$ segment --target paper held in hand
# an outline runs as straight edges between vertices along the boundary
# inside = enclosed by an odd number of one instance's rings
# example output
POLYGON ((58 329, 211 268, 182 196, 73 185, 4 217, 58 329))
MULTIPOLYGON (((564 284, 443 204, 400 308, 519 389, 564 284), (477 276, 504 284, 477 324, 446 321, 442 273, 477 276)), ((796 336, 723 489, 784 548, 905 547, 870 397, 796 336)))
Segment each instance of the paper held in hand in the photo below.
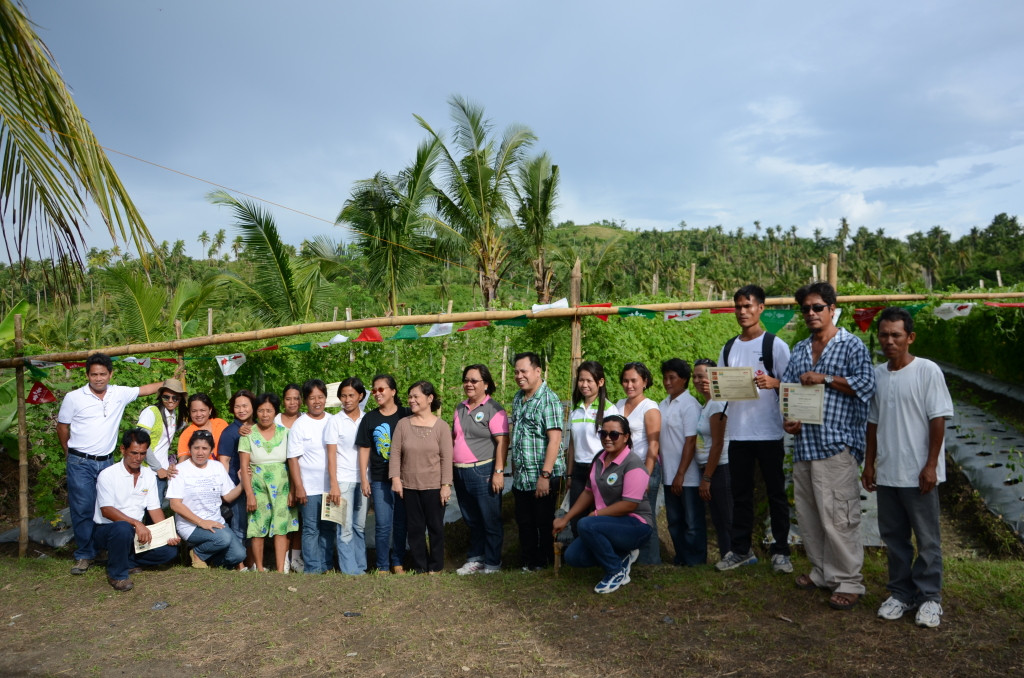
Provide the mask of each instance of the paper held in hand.
POLYGON ((713 367, 709 368, 711 383, 711 399, 718 401, 732 401, 755 400, 759 398, 759 393, 753 381, 753 367, 713 367))
POLYGON ((780 409, 784 419, 801 421, 806 424, 823 424, 823 409, 824 393, 826 386, 822 384, 809 386, 793 383, 781 383, 780 388, 780 409))
POLYGON ((346 498, 342 497, 339 505, 332 504, 328 500, 329 494, 322 494, 321 512, 320 519, 337 523, 338 524, 344 526, 347 506, 347 502, 346 498))
POLYGON ((140 553, 167 545, 169 540, 177 536, 173 517, 171 517, 152 525, 148 526, 152 537, 151 541, 146 544, 141 544, 136 535, 135 542, 135 552, 140 553))

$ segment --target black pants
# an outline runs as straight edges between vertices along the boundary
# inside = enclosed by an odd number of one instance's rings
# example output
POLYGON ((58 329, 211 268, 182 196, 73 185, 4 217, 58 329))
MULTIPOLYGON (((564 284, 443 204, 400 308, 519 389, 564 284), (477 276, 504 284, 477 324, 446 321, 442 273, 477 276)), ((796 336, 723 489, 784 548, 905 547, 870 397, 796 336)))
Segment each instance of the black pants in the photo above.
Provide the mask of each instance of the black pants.
POLYGON ((550 566, 554 561, 554 538, 552 533, 558 486, 557 479, 552 478, 550 485, 552 489, 547 496, 537 498, 534 490, 514 490, 516 519, 519 530, 520 546, 523 566, 533 568, 550 566))
POLYGON ((717 466, 711 478, 710 487, 711 501, 709 502, 711 518, 716 532, 720 556, 724 558, 727 553, 733 550, 731 532, 733 520, 733 507, 734 503, 731 487, 730 464, 726 463, 717 466))
POLYGON ((420 572, 441 572, 444 566, 444 518, 445 508, 440 499, 440 489, 417 490, 405 489, 404 493, 409 547, 415 569, 420 572), (427 549, 426 536, 429 532, 429 555, 427 549))
MULTIPOLYGON (((569 490, 570 510, 585 490, 591 472, 592 464, 582 464, 575 461, 571 478, 571 484, 569 490)), ((570 521, 570 526, 574 537, 579 538, 578 528, 578 524, 581 519, 589 514, 589 511, 578 516, 570 521)))
POLYGON ((775 540, 770 549, 771 554, 790 555, 789 543, 790 509, 785 487, 783 464, 785 453, 782 439, 765 441, 729 441, 729 466, 733 496, 732 541, 732 551, 745 556, 751 549, 753 525, 755 514, 754 508, 755 464, 759 466, 764 480, 769 502, 771 529, 775 540))

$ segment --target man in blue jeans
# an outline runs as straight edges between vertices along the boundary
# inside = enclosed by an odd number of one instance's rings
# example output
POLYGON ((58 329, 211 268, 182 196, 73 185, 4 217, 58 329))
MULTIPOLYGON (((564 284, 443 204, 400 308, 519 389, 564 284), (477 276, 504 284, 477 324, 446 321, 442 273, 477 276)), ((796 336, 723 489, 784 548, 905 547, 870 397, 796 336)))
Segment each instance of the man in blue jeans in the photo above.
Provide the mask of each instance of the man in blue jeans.
POLYGON ((96 491, 97 495, 94 514, 94 546, 108 551, 107 577, 110 584, 115 590, 123 592, 130 591, 134 585, 129 575, 140 573, 143 565, 156 566, 166 564, 178 557, 177 545, 181 539, 175 534, 165 545, 140 552, 135 551, 135 539, 142 545, 150 544, 152 537, 151 530, 141 521, 147 511, 154 524, 164 520, 157 488, 157 475, 148 467, 143 466, 151 440, 148 432, 140 428, 134 428, 127 431, 122 439, 121 450, 123 457, 120 463, 108 467, 99 474, 96 491))
POLYGON ((57 421, 57 433, 59 441, 66 454, 66 476, 70 514, 77 547, 74 556, 76 562, 70 571, 74 575, 84 574, 96 559, 97 548, 94 542, 94 519, 97 480, 100 473, 112 464, 112 458, 120 423, 126 406, 140 396, 147 396, 157 393, 163 382, 157 382, 138 387, 124 387, 109 384, 113 371, 113 364, 109 356, 98 352, 86 360, 87 385, 66 394, 59 411, 57 421))

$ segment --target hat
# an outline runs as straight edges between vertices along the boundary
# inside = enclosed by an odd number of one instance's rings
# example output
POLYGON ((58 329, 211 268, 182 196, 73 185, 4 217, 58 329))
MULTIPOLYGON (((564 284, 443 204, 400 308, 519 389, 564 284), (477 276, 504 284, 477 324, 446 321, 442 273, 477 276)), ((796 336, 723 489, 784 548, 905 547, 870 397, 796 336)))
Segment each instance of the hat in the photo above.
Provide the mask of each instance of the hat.
POLYGON ((165 380, 160 388, 169 390, 176 393, 182 394, 186 393, 186 389, 178 379, 170 378, 165 380))

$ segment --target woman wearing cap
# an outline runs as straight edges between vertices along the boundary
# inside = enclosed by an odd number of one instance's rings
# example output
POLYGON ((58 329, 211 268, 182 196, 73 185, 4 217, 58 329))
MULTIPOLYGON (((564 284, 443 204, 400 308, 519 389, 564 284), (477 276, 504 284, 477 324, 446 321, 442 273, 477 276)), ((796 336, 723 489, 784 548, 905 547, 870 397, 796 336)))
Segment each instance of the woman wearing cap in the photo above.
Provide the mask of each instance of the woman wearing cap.
MULTIPOLYGON (((567 457, 567 470, 570 506, 574 504, 583 492, 589 478, 592 461, 603 449, 598 434, 604 417, 618 414, 616 406, 608 401, 603 365, 596 361, 589 360, 581 363, 578 369, 576 386, 572 398, 575 408, 570 415, 570 439, 567 457)), ((581 517, 577 517, 569 524, 574 536, 578 537, 577 525, 581 517)))
POLYGON ((192 547, 193 567, 221 566, 232 569, 245 559, 246 549, 233 531, 222 523, 220 509, 222 502, 230 503, 240 495, 243 487, 232 483, 224 466, 211 460, 214 445, 213 434, 209 431, 200 429, 193 432, 188 439, 189 458, 180 461, 177 468, 178 472, 170 481, 167 492, 171 508, 175 513, 175 523, 178 534, 192 547))
MULTIPOLYGON (((632 435, 631 450, 644 464, 650 477, 648 493, 652 508, 656 511, 658 494, 662 481, 662 467, 660 461, 660 444, 661 416, 658 403, 646 396, 645 391, 653 384, 653 377, 648 367, 643 362, 631 362, 623 366, 620 375, 620 383, 627 397, 616 402, 616 409, 628 420, 632 435)), ((660 564, 660 545, 656 529, 642 551, 639 562, 642 564, 660 564)))
POLYGON ((647 469, 638 456, 631 453, 630 424, 621 414, 604 417, 599 435, 604 450, 594 458, 586 488, 566 515, 554 521, 553 531, 556 535, 567 527, 575 517, 586 515, 578 524, 579 537, 570 544, 565 554, 566 563, 573 567, 601 567, 606 575, 595 588, 596 593, 608 594, 630 582, 630 568, 653 533, 654 519, 646 495, 649 477, 647 469))
POLYGON ((165 499, 168 480, 176 474, 177 456, 172 454, 173 440, 182 426, 187 416, 185 409, 185 390, 180 380, 172 378, 164 381, 158 391, 156 404, 147 407, 139 415, 138 426, 148 431, 153 443, 148 450, 146 464, 158 474, 157 487, 162 509, 168 508, 170 504, 165 504, 165 499))
MULTIPOLYGON (((189 441, 193 433, 200 430, 210 432, 213 440, 211 458, 218 461, 218 445, 220 437, 228 425, 226 421, 217 417, 217 411, 210 397, 204 393, 195 393, 188 397, 187 408, 190 425, 183 431, 179 440, 178 451, 179 461, 190 456, 189 441)), ((230 458, 226 456, 220 462, 227 472, 229 468, 230 458)))

